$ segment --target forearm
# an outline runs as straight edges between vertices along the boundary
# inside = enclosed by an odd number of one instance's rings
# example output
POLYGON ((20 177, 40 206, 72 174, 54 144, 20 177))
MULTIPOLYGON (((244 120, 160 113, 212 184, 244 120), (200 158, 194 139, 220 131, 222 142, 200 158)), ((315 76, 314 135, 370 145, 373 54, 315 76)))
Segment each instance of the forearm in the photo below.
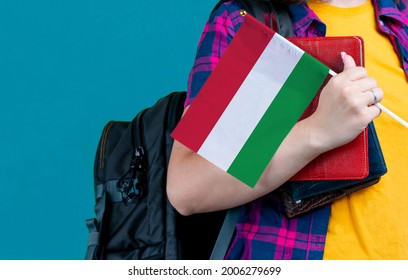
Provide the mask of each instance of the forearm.
POLYGON ((317 141, 314 140, 312 131, 305 120, 295 126, 283 142, 272 159, 256 186, 252 189, 235 178, 228 174, 176 141, 174 144, 172 154, 169 165, 167 189, 170 201, 180 213, 186 215, 197 213, 219 210, 241 205, 269 193, 277 188, 291 177, 311 160, 322 152, 317 141))

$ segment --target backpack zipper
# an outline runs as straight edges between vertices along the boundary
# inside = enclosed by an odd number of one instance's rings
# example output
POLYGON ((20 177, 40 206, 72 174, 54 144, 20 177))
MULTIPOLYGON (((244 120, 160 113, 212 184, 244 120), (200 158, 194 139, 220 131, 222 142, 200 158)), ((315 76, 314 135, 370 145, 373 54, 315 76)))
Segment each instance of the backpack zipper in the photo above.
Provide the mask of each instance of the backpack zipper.
POLYGON ((122 193, 122 200, 125 205, 129 203, 135 202, 142 197, 146 182, 145 174, 147 166, 147 160, 145 155, 145 151, 143 147, 143 135, 141 135, 143 130, 141 119, 146 111, 146 109, 137 114, 136 118, 131 124, 131 129, 132 137, 131 139, 133 147, 133 153, 132 158, 129 169, 118 181, 116 187, 118 191, 122 193))

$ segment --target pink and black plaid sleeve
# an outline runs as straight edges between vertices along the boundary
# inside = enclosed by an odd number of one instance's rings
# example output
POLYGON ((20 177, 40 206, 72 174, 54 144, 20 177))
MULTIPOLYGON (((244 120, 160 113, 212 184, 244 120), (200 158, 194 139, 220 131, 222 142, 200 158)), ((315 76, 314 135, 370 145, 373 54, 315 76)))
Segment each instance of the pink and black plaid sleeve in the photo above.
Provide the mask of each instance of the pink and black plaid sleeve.
POLYGON ((211 15, 205 26, 199 42, 195 60, 192 70, 189 77, 187 95, 185 106, 190 105, 199 92, 202 87, 217 64, 220 58, 228 46, 244 19, 240 14, 241 7, 231 1, 224 4, 211 15))

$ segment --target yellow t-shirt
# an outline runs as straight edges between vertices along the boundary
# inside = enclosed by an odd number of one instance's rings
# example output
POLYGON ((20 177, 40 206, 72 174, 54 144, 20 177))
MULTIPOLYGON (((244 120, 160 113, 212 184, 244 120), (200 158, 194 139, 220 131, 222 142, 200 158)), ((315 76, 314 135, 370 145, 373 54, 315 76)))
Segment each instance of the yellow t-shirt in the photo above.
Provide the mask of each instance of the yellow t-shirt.
MULTIPOLYGON (((397 122, 383 112, 374 122, 386 162, 388 170, 379 183, 373 186, 334 202, 328 230, 327 240, 324 253, 324 259, 408 259, 408 209, 407 205, 408 193, 408 129, 397 122)), ((309 5, 327 26, 327 36, 338 36, 355 35, 360 36, 364 39, 365 49, 365 65, 369 74, 375 78, 385 94, 382 104, 405 120, 408 120, 408 83, 398 58, 387 36, 381 33, 376 26, 373 4, 369 1, 362 5, 350 8, 340 8, 321 3, 310 3, 309 5)))

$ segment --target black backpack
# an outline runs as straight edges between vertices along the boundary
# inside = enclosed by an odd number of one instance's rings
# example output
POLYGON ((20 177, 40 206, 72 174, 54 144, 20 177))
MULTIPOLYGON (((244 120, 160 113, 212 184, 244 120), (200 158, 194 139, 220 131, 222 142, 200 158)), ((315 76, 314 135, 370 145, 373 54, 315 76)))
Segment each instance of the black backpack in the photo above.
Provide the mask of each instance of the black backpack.
MULTIPOLYGON (((166 185, 167 167, 173 143, 170 135, 181 117, 186 94, 185 92, 175 92, 158 100, 154 106, 143 110, 130 122, 110 121, 104 128, 96 153, 94 170, 95 212, 96 217, 85 221, 89 231, 88 245, 85 259, 209 259, 225 216, 226 211, 192 215, 187 217, 181 216, 169 203, 166 192, 166 185)), ((254 4, 249 1, 243 0, 241 4, 244 9, 262 19, 264 14, 263 10, 271 12, 269 4, 259 1, 260 6, 254 4)), ((290 37, 291 24, 283 34, 290 37)), ((287 13, 278 17, 290 22, 287 13)))
POLYGON ((94 169, 95 205, 96 218, 85 221, 90 232, 86 259, 208 259, 224 217, 225 212, 217 212, 184 217, 178 214, 168 201, 165 188, 168 162, 173 142, 170 134, 175 127, 182 114, 185 97, 185 92, 174 92, 159 100, 153 107, 143 110, 130 122, 110 121, 104 128, 97 150, 94 169))

